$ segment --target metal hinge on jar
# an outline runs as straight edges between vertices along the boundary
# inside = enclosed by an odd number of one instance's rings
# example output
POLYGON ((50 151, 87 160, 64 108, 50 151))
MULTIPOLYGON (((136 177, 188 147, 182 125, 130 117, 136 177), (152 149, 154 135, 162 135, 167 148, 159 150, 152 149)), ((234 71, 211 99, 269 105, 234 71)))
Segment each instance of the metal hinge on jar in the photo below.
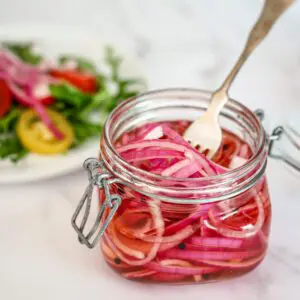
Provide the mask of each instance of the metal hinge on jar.
POLYGON ((73 227, 77 233, 80 243, 85 244, 89 248, 94 248, 102 236, 121 203, 121 199, 119 195, 110 193, 110 184, 116 181, 111 174, 106 171, 103 166, 103 163, 95 158, 90 158, 85 161, 83 166, 87 170, 89 183, 73 215, 71 222, 73 227), (95 187, 97 187, 104 190, 105 199, 101 206, 96 219, 90 229, 86 234, 84 232, 86 228, 88 218, 90 214, 93 191, 95 187), (102 220, 105 209, 109 209, 109 213, 105 220, 102 220), (80 222, 80 225, 76 225, 82 210, 83 212, 83 216, 80 222))
MULTIPOLYGON (((296 171, 300 172, 300 133, 293 128, 289 126, 277 126, 268 137, 269 143, 268 155, 274 159, 280 160, 296 171)), ((256 116, 262 121, 263 121, 265 115, 263 110, 257 109, 255 112, 256 116)))
MULTIPOLYGON (((87 170, 89 183, 72 217, 72 225, 76 232, 77 232, 80 243, 84 244, 89 248, 94 248, 104 233, 107 227, 114 216, 121 203, 121 197, 116 194, 112 194, 110 190, 110 184, 117 182, 123 184, 127 185, 114 177, 104 168, 103 163, 95 158, 89 158, 84 163, 84 168, 87 170), (105 199, 101 205, 100 210, 97 215, 96 219, 90 229, 86 234, 84 232, 87 226, 87 221, 90 214, 93 191, 95 187, 104 191, 105 199), (107 208, 109 212, 105 220, 102 220, 104 213, 107 208), (80 217, 80 213, 84 213, 80 222, 80 217), (79 220, 80 226, 76 224, 79 220)), ((280 160, 284 162, 295 170, 300 171, 300 133, 289 127, 277 126, 268 137, 269 143, 269 148, 268 153, 270 157, 280 160), (285 140, 290 147, 290 150, 285 150, 281 147, 275 147, 276 145, 280 146, 279 141, 285 140), (296 158, 298 154, 299 159, 296 158), (295 154, 292 154, 294 150, 295 154)), ((262 122, 264 118, 264 111, 259 109, 254 112, 262 122)))
POLYGON ((272 133, 269 137, 269 156, 275 159, 282 161, 295 170, 300 172, 300 137, 299 133, 292 128, 288 127, 279 126, 274 129, 272 133), (281 141, 281 145, 284 138, 288 144, 286 147, 281 147, 276 150, 275 146, 275 142, 281 141))

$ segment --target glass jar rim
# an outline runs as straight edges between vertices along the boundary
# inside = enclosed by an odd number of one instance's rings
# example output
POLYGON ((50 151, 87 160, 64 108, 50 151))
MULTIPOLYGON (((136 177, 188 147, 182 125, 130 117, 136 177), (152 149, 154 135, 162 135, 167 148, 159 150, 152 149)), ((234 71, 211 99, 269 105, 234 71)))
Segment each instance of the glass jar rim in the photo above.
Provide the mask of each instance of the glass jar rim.
MULTIPOLYGON (((167 93, 183 93, 187 95, 190 93, 195 93, 203 97, 209 97, 212 93, 206 90, 190 88, 169 88, 150 91, 141 94, 124 101, 117 107, 113 110, 106 121, 103 134, 104 143, 106 144, 116 163, 120 164, 126 168, 126 171, 130 173, 127 179, 131 184, 135 183, 140 180, 142 182, 158 189, 165 189, 169 190, 174 188, 169 186, 164 186, 161 184, 157 184, 157 182, 166 180, 172 182, 193 183, 197 183, 201 184, 211 182, 205 187, 210 187, 214 186, 219 182, 226 184, 244 177, 257 167, 256 166, 267 157, 266 153, 267 137, 263 127, 260 121, 252 111, 244 105, 237 101, 230 98, 229 102, 235 105, 240 109, 248 114, 254 120, 258 129, 258 135, 259 139, 254 153, 250 159, 243 165, 227 172, 223 174, 200 178, 177 178, 159 175, 151 173, 133 166, 122 158, 117 151, 110 136, 110 128, 113 121, 113 117, 121 111, 129 106, 141 103, 143 99, 150 100, 152 96, 163 96, 167 93), (144 178, 140 179, 139 176, 147 176, 147 180, 144 178)), ((265 162, 260 168, 249 180, 251 184, 247 185, 247 189, 251 187, 263 174, 266 166, 265 162)), ((196 190, 200 188, 195 186, 196 187, 185 187, 175 188, 175 190, 196 190)), ((108 169, 111 171, 114 173, 112 169, 108 169)))

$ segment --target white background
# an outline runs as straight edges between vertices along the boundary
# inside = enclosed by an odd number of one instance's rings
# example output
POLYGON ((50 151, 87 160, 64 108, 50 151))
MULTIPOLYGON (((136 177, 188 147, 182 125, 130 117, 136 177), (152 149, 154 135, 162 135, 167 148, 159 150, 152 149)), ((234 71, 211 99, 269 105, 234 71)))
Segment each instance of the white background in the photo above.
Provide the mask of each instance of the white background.
MULTIPOLYGON (((16 300, 21 299, 129 299, 196 299, 200 298, 219 299, 265 300, 299 299, 300 267, 300 220, 300 197, 299 177, 292 176, 280 163, 270 160, 268 174, 273 204, 273 221, 270 251, 264 263, 252 273, 236 280, 208 285, 176 287, 137 284, 121 279, 104 264, 98 249, 91 251, 80 246, 70 225, 71 215, 87 181, 83 172, 78 172, 52 180, 24 185, 0 186, 0 299, 16 300)), ((138 56, 143 62, 143 67, 148 78, 150 89, 172 86, 186 86, 208 88, 216 87, 229 69, 245 41, 245 37, 261 6, 261 1, 255 0, 154 0, 150 1, 136 0, 59 0, 46 1, 32 0, 0 0, 0 26, 11 24, 49 24, 68 27, 75 31, 84 30, 116 40, 138 56)), ((281 20, 264 43, 246 65, 232 89, 231 95, 254 109, 260 107, 266 109, 269 125, 292 120, 296 125, 299 121, 300 99, 300 6, 298 2, 281 20)))

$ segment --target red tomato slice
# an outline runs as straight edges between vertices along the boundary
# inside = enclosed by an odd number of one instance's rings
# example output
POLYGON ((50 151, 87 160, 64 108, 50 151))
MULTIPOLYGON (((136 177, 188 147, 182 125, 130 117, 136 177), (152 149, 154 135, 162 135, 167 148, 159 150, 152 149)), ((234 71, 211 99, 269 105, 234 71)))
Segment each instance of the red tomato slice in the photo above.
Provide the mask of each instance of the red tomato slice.
POLYGON ((49 96, 47 97, 45 97, 39 100, 43 103, 43 104, 47 106, 53 104, 55 100, 53 97, 49 96))
POLYGON ((84 74, 77 71, 69 70, 52 70, 49 74, 56 78, 65 80, 66 81, 73 85, 82 91, 88 93, 92 93, 96 92, 97 85, 96 82, 96 78, 93 76, 88 74, 84 74))
POLYGON ((2 80, 0 80, 0 117, 4 116, 9 110, 11 106, 12 102, 12 96, 10 91, 8 87, 4 81, 2 80))

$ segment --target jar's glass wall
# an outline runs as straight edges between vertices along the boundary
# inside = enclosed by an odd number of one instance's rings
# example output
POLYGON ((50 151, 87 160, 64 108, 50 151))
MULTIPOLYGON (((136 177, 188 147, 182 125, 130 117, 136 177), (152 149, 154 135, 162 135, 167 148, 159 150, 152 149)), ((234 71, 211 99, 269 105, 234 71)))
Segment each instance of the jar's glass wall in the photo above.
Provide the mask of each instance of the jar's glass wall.
MULTIPOLYGON (((208 282, 241 275, 255 268, 262 260, 266 252, 271 219, 271 209, 267 181, 263 173, 266 161, 266 152, 264 132, 255 116, 248 110, 237 102, 230 102, 222 113, 221 122, 223 128, 235 134, 248 144, 254 154, 249 163, 238 170, 211 180, 202 181, 201 184, 192 189, 180 190, 159 185, 161 178, 133 170, 131 166, 122 161, 113 148, 116 141, 124 132, 129 131, 144 123, 158 121, 191 120, 197 118, 206 108, 210 97, 209 93, 192 90, 175 90, 148 94, 126 103, 115 111, 106 124, 106 130, 101 142, 101 156, 107 168, 116 176, 129 184, 114 183, 111 187, 112 192, 121 196, 122 204, 107 229, 101 242, 101 246, 106 262, 116 271, 126 278, 135 280, 151 282, 183 283, 208 282)), ((100 190, 100 205, 105 199, 105 195, 100 190)))
MULTIPOLYGON (((126 278, 134 280, 154 282, 185 283, 205 282, 219 280, 244 274, 256 267, 262 260, 266 252, 271 218, 271 210, 268 189, 266 179, 262 178, 254 187, 236 197, 220 202, 205 204, 174 204, 156 200, 143 195, 119 184, 113 184, 113 192, 122 195, 122 204, 106 231, 101 242, 101 247, 106 262, 117 272, 126 278)), ((102 193, 100 198, 103 202, 105 197, 102 193)))
MULTIPOLYGON (((194 120, 200 117, 206 110, 210 100, 211 96, 210 92, 195 90, 176 89, 150 93, 148 93, 128 102, 117 109, 110 119, 107 125, 107 129, 110 137, 114 142, 122 134, 146 123, 159 121, 194 120)), ((253 151, 261 141, 260 125, 251 111, 236 101, 230 101, 222 111, 219 119, 222 127, 227 129, 238 136, 242 138, 251 146, 253 151)))
MULTIPOLYGON (((106 123, 105 128, 100 147, 101 157, 104 161, 109 171, 114 175, 130 183, 134 181, 136 186, 143 187, 144 191, 158 193, 157 189, 152 189, 153 184, 161 183, 162 180, 153 174, 143 172, 141 169, 137 169, 120 158, 113 145, 122 134, 146 123, 160 121, 193 120, 199 117, 207 108, 211 97, 210 93, 197 90, 188 90, 174 89, 145 94, 141 96, 126 102, 115 110, 106 123)), ((260 123, 253 113, 241 104, 235 101, 230 101, 225 107, 221 114, 220 120, 223 128, 231 132, 246 142, 251 148, 254 155, 245 168, 235 170, 234 173, 229 173, 216 181, 210 178, 201 182, 202 189, 193 190, 194 198, 200 198, 209 192, 213 196, 213 189, 217 194, 221 189, 223 195, 232 192, 233 187, 238 190, 245 190, 250 183, 256 180, 256 176, 260 169, 262 169, 266 159, 266 140, 264 131, 260 123), (240 183, 234 187, 230 183, 232 175, 240 183)), ((180 192, 183 199, 188 195, 184 191, 175 191, 177 198, 180 192)), ((172 190, 167 191, 172 196, 172 190)))

